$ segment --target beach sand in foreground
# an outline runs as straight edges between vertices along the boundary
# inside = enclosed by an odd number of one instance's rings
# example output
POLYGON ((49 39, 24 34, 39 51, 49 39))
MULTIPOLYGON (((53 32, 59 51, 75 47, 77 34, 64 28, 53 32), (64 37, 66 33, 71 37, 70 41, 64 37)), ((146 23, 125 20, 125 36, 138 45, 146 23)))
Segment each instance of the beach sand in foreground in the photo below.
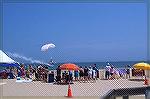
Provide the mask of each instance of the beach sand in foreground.
MULTIPOLYGON (((6 80, 1 80, 1 83, 5 83, 1 85, 0 86, 1 92, 1 96, 7 97, 8 96, 28 96, 26 97, 35 96, 33 97, 40 96, 52 96, 50 97, 58 96, 63 97, 67 95, 68 87, 68 85, 55 85, 51 83, 42 83, 38 81, 34 81, 29 83, 18 83, 14 82, 16 81, 15 79, 11 80, 10 80, 4 79, 6 80)), ((100 80, 100 79, 95 82, 97 83, 84 83, 76 82, 73 84, 71 84, 72 93, 74 97, 87 96, 91 97, 92 96, 96 98, 104 95, 111 89, 124 88, 142 87, 143 87, 143 81, 130 81, 126 79, 110 80, 100 80)))
MULTIPOLYGON (((34 96, 23 96, 25 97, 21 96, 20 97, 18 96, 4 96, 6 97, 1 97, 1 99, 102 99, 100 97, 96 96, 91 96, 85 97, 87 96, 83 97, 85 96, 75 97, 70 98, 66 97, 56 97, 58 96, 53 97, 49 97, 43 96, 45 97, 38 96, 34 97, 36 96, 32 97, 34 96)), ((143 96, 130 96, 129 99, 145 99, 145 97, 143 96)), ((122 97, 118 97, 115 99, 122 99, 122 97)))

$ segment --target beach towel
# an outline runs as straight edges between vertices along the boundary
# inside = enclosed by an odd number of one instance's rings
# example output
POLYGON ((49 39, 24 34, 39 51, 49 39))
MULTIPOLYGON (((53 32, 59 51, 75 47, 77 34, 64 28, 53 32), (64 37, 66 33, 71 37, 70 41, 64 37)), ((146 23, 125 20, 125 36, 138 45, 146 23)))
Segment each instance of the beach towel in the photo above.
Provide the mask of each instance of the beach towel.
POLYGON ((16 82, 20 83, 25 82, 32 82, 32 79, 22 79, 19 77, 18 76, 16 82))

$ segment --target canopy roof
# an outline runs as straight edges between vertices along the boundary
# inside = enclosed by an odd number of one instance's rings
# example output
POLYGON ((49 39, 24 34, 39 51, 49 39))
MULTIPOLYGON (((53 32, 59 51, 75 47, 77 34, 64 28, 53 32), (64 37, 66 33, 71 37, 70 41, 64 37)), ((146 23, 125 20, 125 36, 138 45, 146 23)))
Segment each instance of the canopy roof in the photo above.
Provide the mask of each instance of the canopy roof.
POLYGON ((10 63, 8 64, 13 63, 17 63, 15 61, 8 56, 1 50, 0 51, 0 63, 10 63))

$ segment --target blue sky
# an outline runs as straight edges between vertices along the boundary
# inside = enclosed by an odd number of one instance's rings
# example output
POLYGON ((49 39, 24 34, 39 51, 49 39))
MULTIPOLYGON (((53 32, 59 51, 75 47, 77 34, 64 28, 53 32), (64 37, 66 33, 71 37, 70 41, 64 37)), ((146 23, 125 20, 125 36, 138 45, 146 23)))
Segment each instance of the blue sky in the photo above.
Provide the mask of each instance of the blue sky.
POLYGON ((104 61, 123 61, 142 60, 146 60, 147 48, 147 17, 146 4, 134 3, 12 3, 5 3, 3 7, 3 49, 5 52, 16 53, 23 56, 30 57, 33 59, 40 60, 46 62, 52 57, 58 62, 90 62, 95 61, 99 62, 104 61), (42 52, 40 49, 42 45, 47 43, 54 43, 56 46, 56 48, 50 49, 46 52, 42 52))

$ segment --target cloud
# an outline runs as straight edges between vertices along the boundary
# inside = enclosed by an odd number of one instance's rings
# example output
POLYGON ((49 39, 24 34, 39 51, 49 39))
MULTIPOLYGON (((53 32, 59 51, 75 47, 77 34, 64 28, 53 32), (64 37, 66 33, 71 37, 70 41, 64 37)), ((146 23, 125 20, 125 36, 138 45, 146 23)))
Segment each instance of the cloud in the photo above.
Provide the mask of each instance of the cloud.
POLYGON ((7 52, 7 54, 15 58, 23 59, 24 60, 29 62, 34 63, 46 64, 48 64, 43 62, 43 61, 32 59, 34 58, 24 56, 17 53, 15 53, 7 52))

